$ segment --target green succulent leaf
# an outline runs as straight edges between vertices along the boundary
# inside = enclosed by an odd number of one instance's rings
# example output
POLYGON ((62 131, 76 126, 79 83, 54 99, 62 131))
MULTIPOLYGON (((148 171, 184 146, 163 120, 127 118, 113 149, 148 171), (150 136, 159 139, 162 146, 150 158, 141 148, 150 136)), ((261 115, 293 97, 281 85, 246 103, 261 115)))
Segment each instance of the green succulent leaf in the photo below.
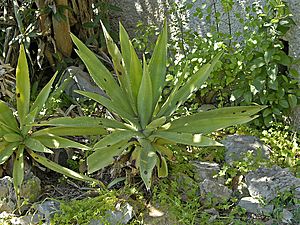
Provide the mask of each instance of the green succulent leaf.
POLYGON ((229 107, 212 110, 201 112, 174 120, 168 124, 165 125, 168 131, 176 132, 193 133, 198 133, 207 134, 220 129, 239 124, 246 123, 256 118, 254 115, 265 108, 264 106, 242 106, 240 107, 229 107))
POLYGON ((88 172, 90 174, 103 168, 109 165, 115 161, 115 157, 116 157, 120 156, 125 149, 131 145, 131 144, 126 141, 122 141, 120 142, 115 144, 108 147, 98 148, 100 149, 95 149, 95 152, 93 153, 87 158, 88 172))
POLYGON ((16 192, 18 199, 20 198, 20 192, 21 186, 23 182, 24 178, 24 145, 20 145, 19 144, 18 149, 16 152, 16 157, 14 161, 13 170, 13 180, 14 188, 16 192))
POLYGON ((151 136, 161 138, 181 144, 189 145, 194 146, 204 147, 205 146, 222 146, 222 144, 202 135, 203 134, 195 134, 178 132, 164 131, 157 131, 151 136))
POLYGON ((24 139, 23 138, 20 134, 14 133, 5 133, 7 134, 3 135, 4 140, 7 142, 13 143, 14 142, 20 142, 24 139))
MULTIPOLYGON (((149 64, 149 73, 151 78, 152 86, 153 99, 152 104, 152 108, 154 109, 160 97, 164 86, 166 74, 167 54, 167 41, 168 37, 167 26, 166 20, 165 19, 163 30, 159 36, 157 41, 151 58, 149 64)), ((150 101, 149 103, 146 104, 150 104, 150 101)))
POLYGON ((78 48, 77 53, 85 64, 91 76, 97 85, 102 89, 103 89, 113 102, 117 102, 120 107, 125 111, 131 115, 135 115, 131 107, 126 98, 124 99, 124 93, 120 87, 114 79, 112 75, 91 50, 88 49, 78 38, 71 34, 71 37, 73 41, 78 48))
POLYGON ((0 100, 0 122, 4 124, 11 129, 15 131, 18 131, 18 124, 16 119, 13 114, 12 110, 8 107, 6 103, 0 100))
POLYGON ((110 111, 116 113, 125 120, 136 124, 136 117, 133 115, 123 110, 123 109, 119 104, 118 106, 118 102, 115 103, 107 98, 95 93, 88 92, 82 91, 74 91, 88 98, 92 99, 105 107, 110 111))
POLYGON ((163 117, 158 118, 154 120, 146 126, 146 129, 155 129, 161 127, 166 121, 166 117, 163 116, 163 117))
POLYGON ((166 159, 162 156, 158 157, 159 160, 157 161, 156 168, 157 166, 158 177, 162 178, 163 177, 167 177, 168 175, 168 168, 166 159))
POLYGON ((219 53, 213 58, 212 62, 205 65, 200 68, 199 71, 192 75, 182 87, 180 87, 174 96, 170 96, 167 100, 163 105, 161 109, 157 115, 157 117, 165 116, 169 116, 173 114, 181 104, 185 102, 193 93, 199 89, 204 82, 205 82, 215 66, 222 54, 223 53, 219 53))
POLYGON ((127 130, 122 130, 118 131, 115 131, 101 139, 101 140, 94 145, 94 149, 100 148, 109 147, 118 143, 121 141, 125 141, 127 142, 131 139, 136 137, 138 134, 138 132, 131 131, 127 130))
POLYGON ((30 83, 28 66, 24 47, 23 45, 20 46, 20 50, 16 72, 16 92, 17 106, 18 114, 21 126, 19 127, 21 127, 25 124, 25 119, 29 111, 30 93, 30 83))
POLYGON ((19 145, 21 143, 16 142, 12 143, 2 142, 0 144, 1 144, 0 149, 0 165, 6 162, 10 157, 19 145))
POLYGON ((27 138, 24 143, 26 147, 34 151, 44 153, 48 153, 53 154, 54 152, 46 147, 39 141, 33 138, 27 138))
POLYGON ((163 145, 154 143, 153 145, 160 154, 167 157, 170 160, 174 160, 174 156, 173 152, 170 148, 163 145))
POLYGON ((101 127, 50 127, 52 128, 47 128, 36 131, 32 136, 50 135, 61 136, 75 136, 94 135, 102 135, 107 134, 106 130, 101 127))
POLYGON ((148 125, 152 116, 153 112, 153 107, 152 103, 153 101, 152 88, 152 84, 148 68, 148 66, 145 59, 144 60, 144 64, 143 75, 138 95, 138 100, 137 104, 141 127, 144 128, 148 125))
POLYGON ((37 113, 41 111, 41 110, 44 106, 49 96, 52 86, 53 83, 57 75, 57 73, 56 73, 41 91, 38 95, 36 99, 32 105, 30 109, 31 112, 37 109, 35 112, 33 117, 35 118, 37 113))
POLYGON ((149 190, 151 186, 151 181, 153 170, 156 164, 157 160, 157 155, 155 150, 150 141, 146 139, 141 139, 140 141, 142 148, 141 147, 140 158, 140 166, 139 164, 140 173, 141 177, 144 182, 146 186, 147 190, 149 190))
POLYGON ((84 145, 74 141, 64 138, 50 134, 49 135, 33 136, 31 137, 40 142, 45 146, 49 148, 75 148, 83 150, 89 150, 90 148, 84 145))
POLYGON ((57 118, 51 119, 47 121, 43 121, 39 124, 36 125, 40 125, 45 126, 68 127, 72 127, 83 128, 87 127, 92 128, 99 128, 100 130, 104 127, 107 128, 111 128, 124 129, 128 128, 124 123, 114 120, 103 118, 97 118, 93 117, 81 116, 82 117, 77 117, 73 118, 69 117, 57 118))
POLYGON ((142 75, 143 71, 141 63, 132 44, 126 31, 120 22, 120 42, 124 61, 126 70, 129 77, 132 92, 133 98, 135 105, 137 105, 137 98, 142 78, 142 75))
POLYGON ((41 164, 42 165, 54 171, 64 175, 71 178, 83 181, 100 183, 98 182, 101 182, 97 180, 89 177, 82 174, 80 174, 74 171, 64 167, 48 159, 29 150, 28 152, 34 160, 41 164))

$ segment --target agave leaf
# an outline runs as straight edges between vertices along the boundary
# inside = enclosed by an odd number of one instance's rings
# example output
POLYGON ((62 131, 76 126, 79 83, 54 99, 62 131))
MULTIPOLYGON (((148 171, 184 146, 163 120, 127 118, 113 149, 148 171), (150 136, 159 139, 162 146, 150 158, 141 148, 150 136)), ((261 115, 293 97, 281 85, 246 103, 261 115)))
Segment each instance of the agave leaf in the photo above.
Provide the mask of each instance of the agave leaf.
POLYGON ((113 102, 117 102, 123 110, 132 115, 134 115, 131 106, 125 98, 124 100, 124 93, 120 87, 114 79, 112 75, 95 55, 95 54, 86 47, 78 38, 71 34, 71 37, 78 49, 77 53, 85 64, 91 76, 97 85, 102 89, 103 89, 113 102))
POLYGON ((115 158, 116 157, 120 156, 123 151, 132 144, 126 141, 122 141, 120 142, 115 144, 108 147, 105 147, 98 149, 87 158, 88 172, 90 174, 103 168, 114 162, 115 158))
POLYGON ((182 144, 194 146, 204 147, 205 146, 221 146, 223 145, 211 139, 200 134, 183 133, 179 132, 162 131, 158 131, 153 134, 154 138, 155 137, 161 138, 172 141, 182 144))
POLYGON ((139 167, 140 171, 140 174, 146 186, 147 190, 149 190, 151 186, 151 183, 152 173, 157 161, 157 155, 154 148, 149 140, 145 139, 140 139, 140 141, 142 148, 140 154, 140 163, 139 167))
POLYGON ((129 77, 131 87, 134 103, 136 106, 137 104, 137 98, 142 78, 142 75, 143 71, 141 63, 136 53, 127 33, 121 23, 120 24, 120 41, 123 57, 126 70, 129 77))
POLYGON ((166 72, 167 48, 167 33, 168 35, 167 28, 167 24, 165 19, 163 30, 159 36, 154 49, 153 54, 150 60, 149 65, 149 71, 151 79, 152 85, 153 96, 152 107, 154 109, 161 95, 163 87, 164 87, 166 72))
POLYGON ((119 131, 115 131, 112 133, 108 135, 103 138, 98 142, 94 145, 94 149, 104 148, 105 147, 109 147, 118 143, 121 141, 125 141, 127 142, 131 139, 136 137, 138 134, 138 132, 131 131, 127 130, 121 130, 119 131))
POLYGON ((14 188, 16 192, 16 194, 19 200, 20 194, 20 189, 24 179, 24 145, 19 145, 16 153, 16 157, 14 161, 13 170, 13 178, 14 188))
POLYGON ((87 97, 88 98, 92 99, 105 107, 110 111, 116 113, 125 120, 135 124, 137 124, 136 119, 136 117, 131 114, 130 114, 123 110, 123 109, 116 101, 116 103, 102 96, 95 93, 88 92, 82 91, 75 91, 75 92, 87 97))
POLYGON ((30 93, 30 86, 29 73, 27 61, 24 46, 20 44, 20 50, 18 62, 16 70, 16 92, 17 106, 18 114, 20 121, 19 120, 21 127, 25 124, 25 119, 29 111, 30 93))
POLYGON ((36 108, 33 110, 26 116, 24 125, 21 131, 21 132, 23 135, 27 135, 28 133, 31 129, 33 125, 33 123, 35 119, 37 114, 38 108, 36 108))
POLYGON ((33 138, 27 138, 24 143, 26 147, 34 151, 44 153, 48 153, 53 154, 54 152, 46 147, 39 141, 33 138))
POLYGON ((89 150, 90 148, 84 145, 71 140, 53 135, 49 134, 50 135, 32 136, 33 139, 40 141, 43 145, 49 148, 75 148, 83 150, 89 150))
POLYGON ((163 145, 157 144, 154 143, 153 146, 157 149, 160 154, 165 156, 170 160, 174 160, 174 156, 173 151, 169 148, 163 145))
POLYGON ((37 113, 42 109, 46 102, 49 96, 52 86, 53 83, 57 75, 57 73, 55 73, 55 74, 51 79, 41 91, 38 95, 36 99, 32 105, 30 109, 31 112, 36 109, 34 116, 35 119, 37 113))
POLYGON ((110 36, 102 22, 101 23, 103 31, 106 41, 106 43, 108 50, 113 62, 115 70, 118 76, 119 82, 122 88, 124 93, 126 93, 125 97, 126 97, 132 107, 133 111, 137 114, 136 104, 136 100, 134 103, 129 77, 127 73, 126 75, 125 69, 122 64, 123 58, 121 54, 119 49, 110 36))
POLYGON ((7 142, 11 142, 9 143, 15 142, 19 142, 23 141, 23 137, 19 134, 13 132, 11 133, 6 133, 3 137, 3 139, 7 142))
POLYGON ((136 169, 138 169, 140 164, 140 160, 141 146, 136 146, 132 153, 131 152, 131 156, 130 160, 132 164, 133 164, 136 169))
POLYGON ((51 119, 47 121, 43 121, 39 124, 36 125, 49 126, 64 127, 68 127, 87 128, 85 127, 94 128, 98 128, 101 130, 103 127, 108 128, 127 129, 128 127, 121 122, 114 120, 103 118, 90 117, 84 116, 80 116, 82 117, 74 117, 76 118, 69 117, 57 118, 51 119))
POLYGON ((162 178, 163 177, 167 177, 168 175, 168 168, 166 160, 163 156, 158 157, 159 160, 157 161, 156 168, 157 166, 158 177, 162 178))
POLYGON ((32 157, 35 160, 39 163, 48 168, 54 171, 69 177, 75 179, 83 181, 94 182, 98 183, 101 182, 97 180, 89 177, 82 174, 80 174, 74 171, 59 165, 42 156, 37 154, 32 151, 28 150, 28 152, 32 157))
POLYGON ((0 151, 0 165, 7 161, 13 153, 20 143, 16 142, 12 143, 2 142, 0 142, 4 144, 2 146, 1 144, 0 151))
POLYGON ((192 75, 184 85, 176 92, 175 96, 172 96, 172 99, 168 101, 168 99, 161 109, 157 115, 158 117, 165 116, 169 116, 173 114, 181 104, 185 102, 194 92, 198 90, 201 86, 207 79, 213 69, 215 65, 218 61, 222 54, 223 53, 219 53, 213 58, 212 62, 205 65, 200 68, 199 71, 192 75))
POLYGON ((188 133, 199 133, 206 134, 210 133, 215 130, 225 128, 229 126, 245 123, 250 121, 256 118, 255 114, 265 108, 264 106, 241 106, 239 107, 229 107, 223 108, 202 112, 197 113, 189 116, 182 117, 178 119, 172 121, 169 126, 168 131, 174 131, 188 133))
POLYGON ((147 64, 145 58, 144 59, 144 66, 143 75, 138 95, 138 100, 137 104, 140 121, 141 127, 144 129, 149 122, 152 116, 153 111, 153 107, 152 101, 153 103, 152 86, 151 79, 149 73, 147 64))
POLYGON ((146 129, 155 129, 161 127, 166 121, 166 117, 163 116, 163 117, 158 118, 154 120, 149 124, 146 126, 146 129))
POLYGON ((4 123, 5 125, 15 131, 18 131, 18 125, 17 121, 14 116, 12 111, 6 104, 6 103, 0 100, 0 122, 4 123))
POLYGON ((51 134, 57 136, 75 136, 94 135, 102 135, 107 134, 106 130, 101 127, 50 127, 52 128, 47 128, 40 130, 36 131, 32 136, 36 136, 47 135, 51 134))

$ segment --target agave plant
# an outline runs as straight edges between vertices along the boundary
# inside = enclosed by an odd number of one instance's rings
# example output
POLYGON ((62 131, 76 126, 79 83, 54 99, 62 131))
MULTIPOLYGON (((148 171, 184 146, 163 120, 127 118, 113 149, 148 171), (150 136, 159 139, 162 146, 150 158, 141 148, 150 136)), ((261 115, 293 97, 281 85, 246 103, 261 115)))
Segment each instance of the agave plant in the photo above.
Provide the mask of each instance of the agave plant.
MULTIPOLYGON (((85 64, 91 76, 97 85, 106 93, 107 97, 88 92, 78 91, 82 95, 94 100, 119 116, 123 120, 119 121, 107 119, 98 125, 108 130, 108 134, 95 144, 93 153, 87 158, 88 172, 92 173, 105 167, 113 162, 115 157, 127 152, 128 147, 132 145, 131 158, 138 170, 148 190, 151 185, 151 179, 153 170, 156 166, 159 178, 168 176, 167 159, 172 156, 172 152, 168 147, 172 144, 180 144, 196 146, 205 146, 220 145, 219 143, 205 136, 213 131, 233 125, 247 122, 255 118, 254 114, 264 108, 260 106, 232 107, 213 110, 206 112, 200 112, 193 115, 183 116, 178 115, 174 119, 174 113, 191 95, 201 87, 220 58, 221 53, 217 54, 211 61, 203 66, 185 82, 183 78, 186 74, 185 69, 179 80, 164 103, 160 101, 165 82, 167 53, 167 28, 166 23, 158 38, 150 62, 146 62, 145 57, 140 61, 123 26, 120 23, 120 40, 121 52, 102 24, 108 50, 113 62, 117 80, 113 75, 83 43, 72 34, 73 41, 77 47, 76 51, 85 64)), ((48 121, 48 125, 57 125, 57 121, 48 121)))
POLYGON ((0 164, 4 163, 11 158, 13 159, 13 176, 14 186, 17 196, 20 197, 20 187, 24 178, 24 161, 26 157, 30 157, 37 162, 50 169, 75 179, 95 182, 95 180, 87 176, 77 173, 67 168, 61 166, 43 156, 46 154, 52 154, 54 148, 76 148, 88 151, 89 147, 63 137, 69 135, 82 135, 83 133, 87 135, 91 134, 96 135, 102 134, 106 131, 98 127, 98 120, 93 118, 85 118, 78 119, 62 118, 65 125, 54 127, 35 129, 35 121, 48 98, 53 83, 55 78, 55 75, 41 91, 34 102, 30 105, 30 86, 28 66, 24 48, 21 44, 16 74, 16 92, 17 110, 13 111, 5 102, 0 101, 0 164), (82 119, 84 119, 85 123, 82 123, 82 119))

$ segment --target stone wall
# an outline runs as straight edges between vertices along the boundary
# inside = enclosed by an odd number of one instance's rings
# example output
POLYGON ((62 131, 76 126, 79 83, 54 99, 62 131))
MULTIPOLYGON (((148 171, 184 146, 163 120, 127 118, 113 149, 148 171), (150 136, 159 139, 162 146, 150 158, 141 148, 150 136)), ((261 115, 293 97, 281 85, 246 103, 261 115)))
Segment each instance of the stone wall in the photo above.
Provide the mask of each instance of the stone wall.
MULTIPOLYGON (((141 21, 145 23, 157 24, 161 24, 166 14, 166 9, 165 5, 169 4, 173 1, 182 2, 191 2, 192 0, 132 0, 109 0, 114 4, 120 7, 124 11, 113 15, 114 26, 117 26, 117 21, 122 21, 126 28, 132 36, 134 36, 134 32, 137 22, 141 21)), ((300 59, 300 0, 286 0, 293 14, 296 25, 288 32, 286 39, 289 44, 289 53, 292 57, 300 59)), ((186 14, 190 20, 189 28, 195 29, 199 31, 204 35, 207 30, 207 24, 204 23, 204 21, 200 21, 193 19, 192 15, 197 5, 186 14)), ((234 0, 240 3, 236 6, 235 10, 240 11, 242 14, 244 9, 243 9, 246 4, 251 4, 255 1, 259 4, 263 4, 263 0, 234 0)), ((221 21, 220 28, 223 32, 230 28, 228 28, 228 19, 224 13, 224 17, 221 21)), ((233 15, 230 15, 231 25, 231 29, 235 31, 242 28, 237 25, 238 24, 233 15)), ((221 10, 220 4, 217 3, 221 0, 214 0, 216 3, 217 10, 221 10)), ((202 4, 202 2, 212 2, 214 1, 198 0, 199 4, 202 4)), ((300 74, 300 65, 296 67, 296 68, 300 74)), ((300 76, 299 79, 300 82, 300 76)))

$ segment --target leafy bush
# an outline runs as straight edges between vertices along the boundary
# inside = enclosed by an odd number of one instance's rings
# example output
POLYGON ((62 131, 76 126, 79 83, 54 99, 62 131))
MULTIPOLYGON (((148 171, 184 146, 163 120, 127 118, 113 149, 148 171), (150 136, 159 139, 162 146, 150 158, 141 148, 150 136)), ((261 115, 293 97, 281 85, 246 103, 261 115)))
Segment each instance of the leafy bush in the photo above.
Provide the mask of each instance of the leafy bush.
POLYGON ((255 114, 265 107, 258 106, 240 107, 231 107, 204 112, 200 112, 193 115, 183 117, 179 114, 175 114, 178 107, 184 103, 193 93, 199 89, 217 63, 221 55, 220 53, 196 72, 185 82, 183 78, 187 72, 187 66, 183 71, 180 79, 165 102, 160 102, 162 91, 165 85, 167 53, 167 27, 165 23, 163 30, 158 38, 149 65, 143 57, 143 67, 125 30, 120 24, 120 41, 122 54, 103 26, 107 47, 113 61, 118 82, 114 77, 88 48, 77 37, 71 36, 78 49, 77 52, 85 64, 96 84, 105 92, 107 96, 103 96, 93 93, 79 91, 77 92, 103 105, 110 111, 118 115, 123 121, 102 118, 102 123, 98 125, 105 128, 111 133, 94 145, 94 152, 87 159, 89 174, 99 170, 113 162, 115 158, 127 151, 130 151, 132 165, 139 169, 142 178, 148 190, 150 187, 153 168, 156 166, 159 177, 164 177, 168 175, 166 158, 172 158, 172 152, 167 146, 178 143, 186 145, 203 146, 220 145, 216 141, 204 136, 212 131, 232 125, 247 122, 255 118, 255 114))
MULTIPOLYGON (((298 104, 300 95, 298 83, 295 77, 299 76, 293 68, 287 72, 287 68, 296 63, 293 59, 286 54, 285 47, 281 39, 293 24, 292 18, 286 4, 280 0, 276 1, 268 0, 264 6, 255 1, 252 5, 245 3, 245 13, 237 1, 219 1, 217 9, 216 2, 206 2, 202 4, 197 1, 190 3, 172 3, 169 7, 169 11, 171 23, 172 39, 170 46, 171 57, 170 61, 176 61, 175 65, 170 65, 168 69, 170 84, 172 87, 178 78, 173 76, 178 74, 184 64, 189 64, 190 72, 197 70, 199 66, 207 62, 217 49, 225 49, 221 64, 215 69, 203 88, 194 95, 186 105, 186 110, 195 110, 202 104, 212 104, 221 106, 228 105, 248 105, 254 102, 258 104, 270 105, 262 114, 261 120, 256 120, 256 125, 268 125, 272 121, 283 121, 283 116, 288 114, 290 110, 298 104), (205 23, 207 27, 207 33, 203 36, 202 31, 190 29, 190 19, 194 22, 205 23), (220 29, 226 18, 228 30, 220 29), (240 26, 241 30, 233 30, 232 22, 240 26), (188 12, 195 12, 192 16, 188 16, 188 12), (233 21, 233 17, 238 18, 233 21)), ((154 25, 144 26, 139 23, 137 32, 143 33, 142 39, 135 39, 135 45, 148 52, 147 40, 152 38, 157 29, 154 25)))

